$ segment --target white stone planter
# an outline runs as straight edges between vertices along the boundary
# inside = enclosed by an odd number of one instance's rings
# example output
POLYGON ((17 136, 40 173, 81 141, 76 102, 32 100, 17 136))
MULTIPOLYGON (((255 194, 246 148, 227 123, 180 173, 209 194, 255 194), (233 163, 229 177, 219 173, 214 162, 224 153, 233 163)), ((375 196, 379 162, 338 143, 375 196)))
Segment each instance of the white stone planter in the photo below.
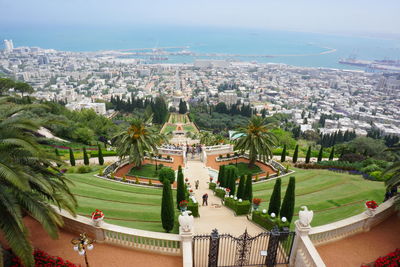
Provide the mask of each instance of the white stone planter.
POLYGON ((104 219, 104 215, 103 217, 96 219, 92 219, 93 225, 97 227, 101 227, 103 223, 104 219))

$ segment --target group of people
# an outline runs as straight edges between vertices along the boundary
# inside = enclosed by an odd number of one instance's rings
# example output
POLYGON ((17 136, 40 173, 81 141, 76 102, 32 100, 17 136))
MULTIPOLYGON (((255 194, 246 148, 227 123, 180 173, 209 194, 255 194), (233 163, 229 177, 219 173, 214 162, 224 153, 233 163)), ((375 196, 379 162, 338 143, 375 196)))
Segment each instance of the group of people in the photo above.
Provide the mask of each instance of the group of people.
POLYGON ((192 146, 188 145, 186 147, 186 158, 188 155, 188 153, 191 153, 192 154, 192 158, 193 158, 195 154, 200 154, 203 150, 201 145, 199 144, 195 145, 192 146))
MULTIPOLYGON (((203 193, 202 200, 202 206, 208 206, 208 195, 206 192, 204 195, 203 193)), ((195 189, 197 190, 199 189, 199 185, 200 181, 198 180, 196 180, 195 183, 195 189)))

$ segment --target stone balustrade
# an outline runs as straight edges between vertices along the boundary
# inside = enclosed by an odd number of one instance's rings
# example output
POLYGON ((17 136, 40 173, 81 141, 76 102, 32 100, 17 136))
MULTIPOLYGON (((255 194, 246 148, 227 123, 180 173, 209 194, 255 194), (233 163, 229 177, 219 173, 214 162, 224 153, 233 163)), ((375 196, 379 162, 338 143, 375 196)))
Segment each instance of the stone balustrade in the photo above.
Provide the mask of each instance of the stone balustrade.
POLYGON ((72 217, 68 212, 62 210, 58 212, 64 218, 64 224, 63 229, 76 234, 86 233, 97 241, 95 242, 106 243, 139 250, 145 250, 145 251, 178 256, 182 255, 181 244, 181 236, 177 234, 171 234, 147 231, 124 227, 106 223, 104 223, 99 227, 94 226, 91 219, 83 216, 72 217))
POLYGON ((313 227, 309 234, 312 241, 314 245, 320 245, 339 240, 361 232, 365 232, 370 230, 374 226, 378 224, 388 218, 393 212, 393 198, 379 205, 376 210, 374 216, 369 216, 366 212, 347 218, 343 220, 328 224, 316 227, 313 227))
POLYGON ((308 236, 300 236, 296 252, 292 252, 297 254, 295 259, 294 262, 294 266, 298 266, 319 267, 324 267, 326 266, 320 256, 318 252, 314 246, 312 242, 308 236))

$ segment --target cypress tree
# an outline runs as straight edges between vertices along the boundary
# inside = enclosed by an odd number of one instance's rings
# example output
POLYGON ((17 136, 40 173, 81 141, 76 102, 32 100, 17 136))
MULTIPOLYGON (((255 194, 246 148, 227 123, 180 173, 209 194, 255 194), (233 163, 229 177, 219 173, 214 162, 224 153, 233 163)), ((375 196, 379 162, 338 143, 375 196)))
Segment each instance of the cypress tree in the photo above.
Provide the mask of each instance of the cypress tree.
POLYGON ((84 164, 85 165, 89 165, 89 159, 85 146, 83 149, 84 164))
POLYGON ((318 157, 317 161, 320 162, 322 161, 323 151, 323 147, 321 146, 318 156, 318 157))
POLYGON ((309 163, 310 162, 311 154, 311 146, 309 146, 306 156, 305 163, 309 163))
POLYGON ((217 181, 218 181, 220 186, 222 187, 223 185, 222 186, 223 181, 223 177, 225 172, 224 167, 225 169, 225 165, 221 165, 219 168, 219 171, 217 181))
POLYGON ((237 192, 237 198, 239 198, 243 199, 243 197, 245 186, 245 175, 242 175, 240 178, 239 184, 237 192))
POLYGON ((293 163, 296 163, 298 158, 298 155, 299 145, 297 144, 294 151, 293 158, 292 159, 293 163))
POLYGON ((75 159, 74 154, 71 148, 69 148, 69 150, 70 162, 71 166, 75 166, 75 159))
POLYGON ((233 168, 231 168, 230 171, 229 181, 229 185, 230 191, 231 189, 230 195, 235 195, 236 191, 236 185, 237 173, 236 173, 234 168, 237 168, 235 167, 233 168))
POLYGON ((162 204, 161 209, 161 217, 162 225, 164 229, 167 233, 171 231, 173 229, 174 225, 174 217, 175 217, 174 213, 175 211, 173 203, 173 199, 171 189, 171 183, 167 181, 163 184, 162 204))
POLYGON ((253 193, 252 192, 252 175, 250 174, 247 175, 245 190, 244 191, 243 200, 250 200, 248 201, 252 202, 253 193))
POLYGON ((333 146, 330 153, 329 157, 329 161, 332 161, 334 157, 334 146, 333 146))
POLYGON ((278 216, 280 211, 281 201, 281 180, 282 179, 278 178, 275 183, 273 191, 270 199, 268 211, 268 214, 275 213, 277 217, 278 216))
POLYGON ((183 200, 185 200, 185 189, 184 178, 181 166, 178 167, 177 180, 177 193, 176 195, 177 207, 179 210, 179 203, 183 200))
POLYGON ((99 165, 103 165, 104 164, 104 160, 101 147, 102 146, 98 145, 98 159, 99 165))
POLYGON ((286 145, 284 145, 281 156, 281 162, 284 162, 286 158, 286 145))
POLYGON ((295 200, 295 177, 291 176, 289 182, 284 198, 282 204, 280 214, 280 218, 285 217, 289 221, 287 222, 291 222, 293 217, 294 212, 295 200))

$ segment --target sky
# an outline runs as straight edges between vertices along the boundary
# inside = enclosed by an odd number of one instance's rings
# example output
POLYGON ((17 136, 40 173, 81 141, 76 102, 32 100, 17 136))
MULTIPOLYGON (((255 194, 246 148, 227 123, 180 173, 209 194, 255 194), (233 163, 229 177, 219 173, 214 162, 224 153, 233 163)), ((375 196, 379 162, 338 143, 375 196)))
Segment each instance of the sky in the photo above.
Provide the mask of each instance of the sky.
POLYGON ((352 34, 400 35, 400 0, 257 0, 118 0, 0 0, 0 26, 4 27, 15 25, 23 26, 42 25, 65 25, 82 26, 105 25, 114 26, 169 25, 227 27, 256 28, 260 29, 352 34))

